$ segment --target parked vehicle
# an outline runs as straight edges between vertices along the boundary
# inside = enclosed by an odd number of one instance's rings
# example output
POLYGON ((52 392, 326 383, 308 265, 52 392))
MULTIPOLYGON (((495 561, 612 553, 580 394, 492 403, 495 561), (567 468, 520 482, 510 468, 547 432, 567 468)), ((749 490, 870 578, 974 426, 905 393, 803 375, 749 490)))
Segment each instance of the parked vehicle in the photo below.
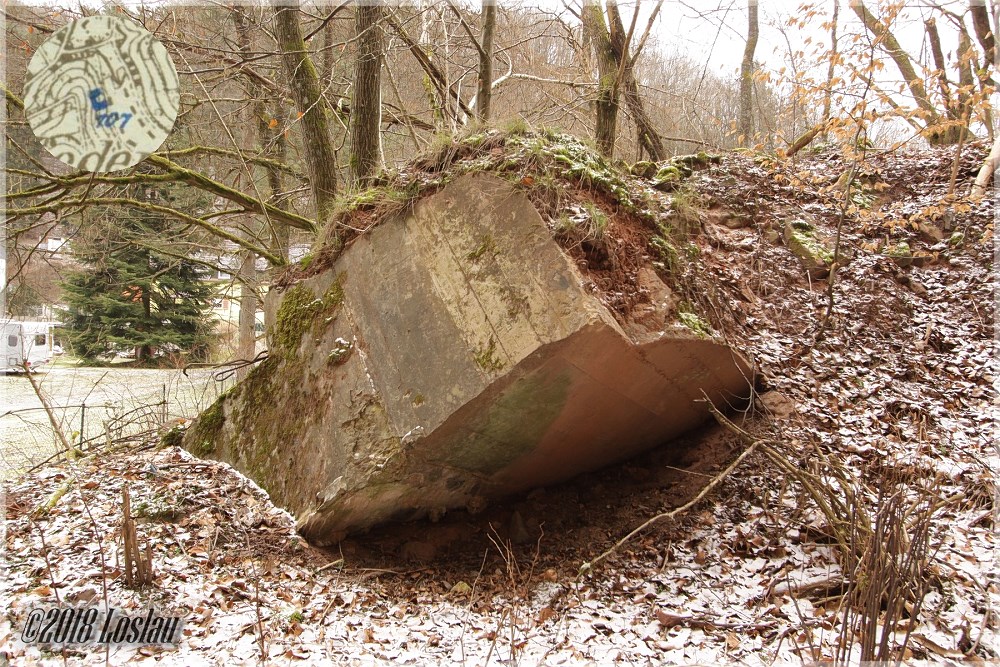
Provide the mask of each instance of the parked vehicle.
POLYGON ((46 322, 7 321, 0 322, 0 372, 23 372, 25 361, 28 368, 33 371, 50 362, 57 346, 61 353, 61 347, 55 345, 52 331, 54 323, 46 322))

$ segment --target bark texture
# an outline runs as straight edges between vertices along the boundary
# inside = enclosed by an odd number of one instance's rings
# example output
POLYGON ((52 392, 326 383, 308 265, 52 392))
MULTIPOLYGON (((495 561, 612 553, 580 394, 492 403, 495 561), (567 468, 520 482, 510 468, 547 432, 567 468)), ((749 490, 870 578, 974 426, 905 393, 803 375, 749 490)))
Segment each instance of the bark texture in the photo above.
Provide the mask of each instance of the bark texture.
POLYGON ((482 4, 482 17, 483 25, 480 43, 481 47, 480 51, 478 88, 476 100, 476 111, 478 120, 483 123, 488 122, 491 112, 494 42, 497 4, 491 0, 484 0, 482 4))
POLYGON ((740 96, 740 132, 742 136, 741 144, 745 145, 751 142, 754 131, 753 114, 753 91, 755 67, 754 58, 759 33, 758 12, 757 0, 748 0, 747 4, 748 14, 748 33, 741 65, 740 96))
POLYGON ((592 47, 598 66, 598 87, 595 105, 595 142, 600 153, 607 158, 613 157, 616 136, 619 101, 617 80, 618 68, 608 29, 601 6, 595 2, 587 0, 583 7, 581 15, 586 36, 592 47))
POLYGON ((298 5, 275 7, 275 37, 282 55, 282 63, 303 127, 305 155, 319 223, 323 226, 332 212, 337 190, 336 157, 326 113, 326 106, 322 98, 319 77, 304 42, 298 17, 298 5))
POLYGON ((380 168, 381 82, 384 37, 383 18, 385 10, 383 6, 358 4, 356 8, 356 31, 358 48, 354 84, 354 98, 352 106, 352 127, 351 166, 352 176, 359 185, 366 186, 380 168))

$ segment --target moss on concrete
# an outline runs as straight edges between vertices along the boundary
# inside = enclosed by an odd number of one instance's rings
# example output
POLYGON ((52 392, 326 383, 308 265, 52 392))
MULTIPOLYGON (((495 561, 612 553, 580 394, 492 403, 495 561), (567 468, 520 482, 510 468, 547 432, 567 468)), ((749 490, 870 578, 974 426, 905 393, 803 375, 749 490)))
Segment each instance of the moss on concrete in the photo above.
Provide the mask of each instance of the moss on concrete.
POLYGON ((522 378, 508 387, 486 411, 470 422, 470 431, 446 446, 445 460, 454 467, 489 475, 502 469, 523 455, 534 450, 562 411, 570 392, 571 379, 564 375, 549 377, 534 375, 522 378))
POLYGON ((222 395, 212 405, 200 414, 186 439, 188 443, 187 449, 197 456, 202 457, 208 456, 216 451, 218 437, 225 421, 223 406, 229 395, 222 395))
POLYGON ((272 351, 286 357, 295 356, 304 334, 312 328, 321 329, 329 322, 324 321, 324 316, 331 316, 343 300, 342 277, 338 277, 322 297, 317 297, 310 288, 300 283, 292 287, 285 293, 275 319, 272 351))
POLYGON ((474 250, 467 254, 466 259, 473 262, 479 259, 487 253, 493 255, 497 254, 498 250, 494 238, 488 234, 483 237, 478 245, 474 250))
POLYGON ((174 426, 164 433, 160 438, 158 447, 162 448, 164 447, 181 446, 186 431, 179 426, 174 426))
POLYGON ((305 386, 301 379, 302 366, 298 360, 288 361, 272 356, 253 369, 246 379, 234 388, 232 395, 234 428, 242 435, 228 444, 230 460, 268 492, 273 492, 277 483, 288 481, 275 478, 282 473, 270 464, 274 451, 299 437, 313 413, 314 404, 307 399, 305 386))
POLYGON ((503 369, 505 365, 504 361, 496 356, 496 352, 497 342, 494 336, 491 335, 486 346, 475 352, 473 356, 476 363, 481 369, 488 373, 498 371, 503 369))

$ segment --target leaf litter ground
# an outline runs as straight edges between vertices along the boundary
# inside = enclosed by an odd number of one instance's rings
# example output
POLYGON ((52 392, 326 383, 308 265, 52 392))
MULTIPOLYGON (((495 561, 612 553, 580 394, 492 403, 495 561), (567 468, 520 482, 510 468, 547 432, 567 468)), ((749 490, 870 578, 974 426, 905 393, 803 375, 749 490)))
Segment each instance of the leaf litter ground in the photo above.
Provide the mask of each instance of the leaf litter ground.
MULTIPOLYGON (((841 628, 842 575, 824 516, 765 457, 754 455, 690 512, 647 529, 584 577, 578 569, 646 519, 692 499, 745 445, 730 432, 715 425, 635 460, 490 508, 476 516, 454 511, 438 521, 389 526, 346 541, 335 551, 314 550, 295 534, 291 516, 273 506, 258 487, 225 464, 197 460, 178 448, 102 453, 78 463, 45 466, 6 488, 5 572, 0 585, 6 616, 0 624, 0 646, 13 664, 337 664, 341 663, 604 664, 769 663, 833 658, 841 628), (105 599, 136 614, 150 606, 187 617, 179 648, 123 647, 104 652, 24 646, 16 642, 26 610, 41 603, 100 604, 105 599), (125 589, 121 561, 121 486, 128 485, 141 538, 151 542, 156 578, 152 587, 139 593, 125 589), (66 493, 44 514, 33 513, 68 485, 66 493)), ((998 379, 994 330, 993 200, 973 203, 945 197, 954 151, 942 150, 870 156, 858 181, 856 210, 845 215, 841 244, 849 260, 836 274, 833 315, 819 340, 814 341, 828 306, 828 280, 813 278, 780 239, 785 223, 800 220, 829 242, 841 213, 834 184, 849 165, 835 155, 810 155, 791 165, 733 154, 688 181, 704 213, 686 240, 690 278, 704 289, 691 297, 712 313, 712 326, 758 362, 765 393, 739 422, 756 433, 781 440, 804 468, 816 452, 834 457, 861 479, 892 469, 897 479, 933 480, 941 505, 934 522, 937 550, 928 571, 934 581, 921 612, 897 630, 910 632, 907 660, 997 660, 1000 584, 997 580, 995 398, 998 379), (906 257, 892 254, 904 242, 906 257)), ((985 149, 967 147, 959 169, 958 191, 965 192, 985 149)), ((637 181, 632 185, 669 207, 671 198, 637 181)), ((613 227, 627 217, 604 200, 613 227)), ((594 250, 577 247, 578 261, 593 261, 594 250)), ((615 297, 616 284, 605 279, 601 291, 615 297)), ((629 294, 629 309, 642 300, 629 294)))

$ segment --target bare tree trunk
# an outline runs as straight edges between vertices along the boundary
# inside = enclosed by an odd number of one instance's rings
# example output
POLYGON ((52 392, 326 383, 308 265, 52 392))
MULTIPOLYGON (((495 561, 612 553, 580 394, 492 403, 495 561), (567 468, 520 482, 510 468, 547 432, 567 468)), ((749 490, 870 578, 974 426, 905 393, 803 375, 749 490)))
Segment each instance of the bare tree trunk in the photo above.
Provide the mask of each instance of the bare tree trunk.
POLYGON ((989 10, 984 0, 970 0, 970 8, 974 30, 981 45, 983 47, 986 66, 996 66, 996 36, 991 29, 989 17, 989 10))
MULTIPOLYGON (((311 187, 314 197, 319 225, 325 224, 332 213, 337 190, 336 156, 329 128, 318 75, 306 49, 298 17, 298 5, 275 7, 275 37, 282 55, 282 62, 303 127, 303 142, 311 187)), ((334 230, 329 240, 336 246, 340 241, 338 233, 334 230)))
POLYGON ((860 0, 849 4, 869 31, 879 38, 881 48, 893 59, 918 107, 922 110, 926 138, 933 145, 952 144, 958 142, 958 132, 941 131, 937 126, 941 124, 942 118, 931 101, 924 86, 922 77, 918 76, 909 57, 886 26, 871 13, 860 0))
POLYGON ((658 162, 668 158, 660 136, 645 109, 634 75, 633 67, 629 67, 625 74, 625 98, 627 106, 637 126, 637 136, 640 147, 650 159, 658 162))
MULTIPOLYGON (((266 104, 262 98, 256 112, 258 127, 258 139, 268 157, 282 163, 286 162, 287 142, 284 132, 277 127, 271 128, 268 117, 277 117, 281 110, 281 100, 274 100, 274 112, 269 116, 266 111, 266 104)), ((272 245, 274 252, 285 259, 289 259, 291 226, 270 218, 269 223, 273 241, 272 245)), ((287 194, 283 194, 283 177, 281 171, 269 166, 267 173, 270 203, 278 209, 287 210, 287 194)))
POLYGON ((936 22, 932 16, 925 21, 925 31, 927 35, 935 68, 938 72, 938 82, 940 91, 946 107, 946 113, 951 120, 957 118, 957 112, 953 104, 951 91, 947 76, 947 69, 939 34, 936 27, 936 22))
MULTIPOLYGON (((633 22, 627 34, 617 4, 614 0, 609 0, 607 7, 610 39, 616 63, 617 76, 624 85, 624 94, 626 105, 636 125, 637 135, 640 151, 644 151, 653 161, 664 161, 667 156, 659 135, 645 108, 635 76, 634 65, 644 44, 640 43, 634 55, 629 53, 631 39, 637 14, 633 14, 633 22)), ((658 12, 659 4, 653 12, 658 12)))
POLYGON ((478 120, 483 124, 489 121, 491 110, 494 45, 494 38, 496 19, 496 0, 482 0, 482 29, 478 79, 478 88, 476 100, 476 111, 478 120))
POLYGON ((957 64, 959 72, 959 79, 960 89, 958 99, 958 107, 963 110, 970 104, 975 80, 973 75, 974 59, 971 39, 964 26, 960 25, 958 44, 957 64))
MULTIPOLYGON (((237 275, 240 288, 238 328, 237 359, 252 359, 256 353, 255 316, 258 304, 256 289, 257 281, 256 254, 248 250, 243 250, 240 254, 240 263, 237 275)), ((233 7, 231 11, 236 31, 241 57, 247 59, 251 54, 250 22, 243 7, 233 7)), ((261 97, 260 83, 252 77, 246 77, 247 96, 252 100, 249 109, 251 122, 256 124, 258 130, 261 125, 267 126, 267 120, 262 117, 264 113, 264 103, 261 97)), ((261 231, 261 225, 254 220, 247 233, 248 240, 254 241, 261 231)), ((249 374, 250 366, 243 366, 237 369, 236 376, 239 382, 249 374)), ((261 146, 266 149, 261 135, 261 146)))
POLYGON ((826 84, 824 96, 822 122, 824 141, 827 136, 832 107, 832 95, 833 81, 835 74, 836 63, 838 58, 838 34, 839 6, 839 0, 834 0, 830 31, 831 41, 831 48, 828 66, 826 84))
POLYGON ((616 136, 617 117, 619 106, 617 78, 618 70, 617 63, 612 46, 608 29, 601 6, 593 0, 585 0, 581 16, 584 28, 596 56, 598 67, 598 87, 595 108, 595 142, 600 153, 610 159, 613 155, 616 136))
MULTIPOLYGON (((984 59, 983 63, 974 65, 974 67, 981 91, 985 91, 988 86, 996 86, 996 81, 993 74, 997 67, 996 36, 991 28, 989 14, 990 10, 985 0, 970 0, 970 9, 972 16, 974 30, 978 40, 983 49, 984 59)), ((992 141, 995 137, 994 123, 991 103, 989 98, 984 100, 980 110, 983 122, 986 127, 988 138, 992 141)), ((991 8, 996 12, 996 4, 994 3, 991 8)))
POLYGON ((366 186, 380 168, 381 84, 381 73, 383 58, 383 30, 382 20, 385 10, 380 4, 368 5, 359 3, 356 8, 356 29, 358 48, 355 71, 354 96, 352 107, 352 139, 350 163, 353 177, 359 185, 366 186))
POLYGON ((757 0, 747 0, 748 16, 748 32, 741 67, 740 94, 740 119, 741 145, 745 145, 751 142, 754 133, 753 112, 753 95, 755 64, 754 57, 759 33, 757 0))
POLYGON ((332 83, 334 58, 334 50, 333 46, 334 40, 333 23, 331 19, 324 25, 322 30, 323 38, 322 69, 322 80, 324 89, 332 83))

